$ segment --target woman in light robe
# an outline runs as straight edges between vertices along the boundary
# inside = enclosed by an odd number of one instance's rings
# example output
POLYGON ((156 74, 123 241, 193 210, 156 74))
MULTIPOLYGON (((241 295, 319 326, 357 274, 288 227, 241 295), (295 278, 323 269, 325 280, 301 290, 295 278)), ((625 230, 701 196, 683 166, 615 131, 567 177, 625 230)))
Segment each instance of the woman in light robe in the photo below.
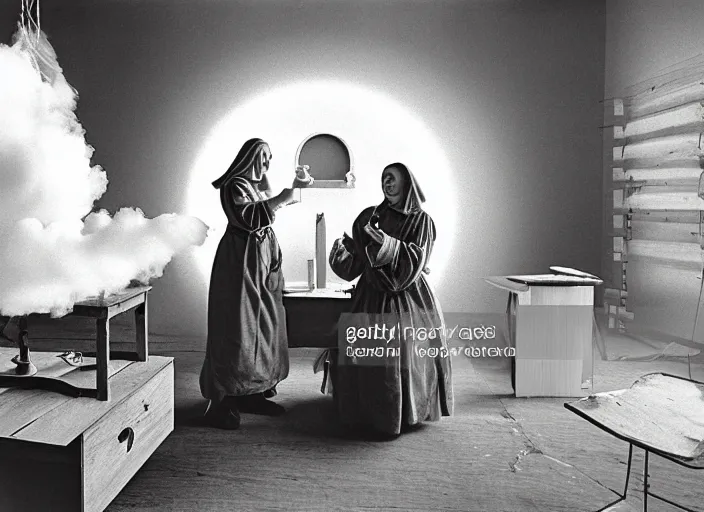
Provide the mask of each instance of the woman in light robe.
POLYGON ((382 174, 382 188, 385 198, 378 206, 364 209, 354 222, 352 235, 336 240, 329 257, 332 269, 340 278, 350 281, 360 277, 353 294, 351 311, 378 320, 382 317, 400 325, 396 345, 399 351, 365 364, 354 364, 340 353, 333 353, 330 359, 330 373, 334 400, 343 424, 394 436, 399 435, 404 428, 426 421, 436 421, 453 413, 453 395, 450 358, 440 349, 447 348, 442 310, 425 276, 436 235, 434 221, 421 207, 425 198, 415 178, 405 165, 396 163, 386 167, 382 174), (429 334, 435 328, 436 338, 425 341, 411 334, 424 330, 429 334), (416 349, 433 347, 439 352, 432 357, 416 349))
POLYGON ((205 416, 213 427, 236 429, 240 424, 240 412, 278 416, 284 412, 283 407, 267 399, 276 395, 276 385, 288 376, 289 362, 285 312, 282 299, 284 280, 282 272, 282 253, 272 227, 277 209, 293 203, 293 188, 308 186, 312 180, 302 181, 296 178, 292 186, 273 197, 266 175, 272 156, 269 146, 260 139, 251 139, 244 144, 230 167, 213 185, 220 193, 220 201, 228 221, 228 226, 219 244, 212 268, 208 305, 208 329, 206 354, 200 377, 200 386, 203 397, 210 400, 205 416))

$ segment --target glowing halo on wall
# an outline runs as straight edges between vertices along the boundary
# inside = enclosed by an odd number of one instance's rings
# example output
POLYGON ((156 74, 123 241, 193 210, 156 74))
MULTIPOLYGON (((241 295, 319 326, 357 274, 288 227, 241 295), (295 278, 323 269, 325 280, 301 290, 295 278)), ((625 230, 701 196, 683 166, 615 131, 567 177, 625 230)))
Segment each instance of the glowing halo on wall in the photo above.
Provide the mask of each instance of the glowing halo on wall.
MULTIPOLYGON (((219 122, 210 133, 193 166, 187 196, 186 212, 201 219, 211 227, 209 239, 195 251, 196 264, 205 279, 209 279, 214 255, 227 223, 219 201, 219 192, 210 185, 229 165, 244 141, 255 136, 270 143, 273 157, 268 176, 275 194, 291 184, 294 174, 293 162, 299 145, 312 133, 331 133, 345 140, 355 156, 355 188, 302 190, 302 203, 279 210, 274 226, 284 257, 283 267, 287 282, 307 282, 307 260, 312 258, 315 213, 326 212, 328 250, 344 230, 350 233, 352 222, 364 208, 378 204, 383 200, 380 178, 383 168, 396 160, 406 164, 417 178, 426 196, 424 208, 435 221, 438 235, 429 265, 431 282, 438 284, 451 253, 455 231, 456 213, 452 173, 442 147, 418 117, 391 98, 376 91, 344 82, 320 81, 292 83, 268 90, 244 102, 219 122)), ((330 272, 329 280, 342 282, 330 272)))

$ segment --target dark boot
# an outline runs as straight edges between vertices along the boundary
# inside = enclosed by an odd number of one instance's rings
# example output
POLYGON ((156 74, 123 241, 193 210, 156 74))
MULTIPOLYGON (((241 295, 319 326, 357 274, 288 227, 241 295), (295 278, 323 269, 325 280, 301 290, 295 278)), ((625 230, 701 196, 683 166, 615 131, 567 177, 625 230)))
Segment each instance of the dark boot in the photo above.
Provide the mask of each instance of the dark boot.
POLYGON ((212 402, 211 403, 205 415, 206 420, 210 426, 217 428, 228 430, 235 430, 239 428, 241 419, 238 409, 234 401, 229 397, 225 397, 225 399, 217 404, 212 402))
POLYGON ((262 393, 237 397, 238 408, 240 412, 245 413, 256 414, 270 416, 279 416, 285 413, 285 409, 280 405, 266 399, 262 393))

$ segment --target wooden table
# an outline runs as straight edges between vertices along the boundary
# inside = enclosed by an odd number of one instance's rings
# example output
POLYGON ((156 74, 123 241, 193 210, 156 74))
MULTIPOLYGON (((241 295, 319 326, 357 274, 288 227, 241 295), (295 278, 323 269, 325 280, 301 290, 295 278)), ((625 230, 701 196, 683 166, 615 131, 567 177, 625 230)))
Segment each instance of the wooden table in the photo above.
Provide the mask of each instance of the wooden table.
MULTIPOLYGON (((34 387, 66 393, 73 396, 91 397, 103 401, 110 401, 110 359, 147 362, 148 358, 148 321, 147 296, 152 286, 140 286, 127 289, 123 292, 103 297, 97 297, 86 299, 75 304, 72 312, 64 317, 85 317, 95 319, 96 325, 96 333, 94 342, 95 352, 83 352, 86 357, 95 357, 95 364, 81 367, 82 371, 96 369, 96 388, 86 388, 53 381, 39 372, 35 376, 23 377, 16 377, 9 373, 0 374, 0 387, 18 387, 29 388, 34 387), (116 316, 134 310, 136 329, 136 343, 134 351, 110 351, 110 320, 116 316)), ((20 317, 21 330, 28 330, 30 341, 32 336, 31 327, 27 329, 27 317, 20 317)), ((73 346, 68 345, 65 350, 73 350, 73 346)), ((68 338, 66 344, 73 343, 68 338)), ((40 315, 30 315, 35 317, 40 315)))
POLYGON ((607 511, 621 510, 618 506, 627 498, 628 486, 632 463, 633 445, 645 451, 643 478, 643 510, 647 512, 649 495, 683 510, 694 511, 651 491, 649 481, 649 454, 654 454, 686 468, 698 470, 704 469, 704 383, 664 373, 651 373, 641 377, 630 388, 609 392, 598 393, 574 402, 563 404, 566 408, 613 436, 630 444, 624 492, 617 499, 600 510, 607 511))
POLYGON ((351 294, 338 290, 327 288, 325 289, 304 290, 290 289, 286 290, 283 299, 286 315, 289 348, 336 348, 338 343, 337 334, 337 323, 341 313, 351 312, 351 294))

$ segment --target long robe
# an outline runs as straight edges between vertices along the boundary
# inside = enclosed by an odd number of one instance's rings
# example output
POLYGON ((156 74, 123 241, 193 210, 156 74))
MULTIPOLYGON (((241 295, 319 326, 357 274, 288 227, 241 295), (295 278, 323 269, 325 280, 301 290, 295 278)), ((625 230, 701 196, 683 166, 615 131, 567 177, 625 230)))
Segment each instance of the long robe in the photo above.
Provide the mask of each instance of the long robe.
POLYGON ((205 398, 217 401, 226 396, 250 395, 267 391, 288 376, 289 362, 285 312, 282 297, 284 279, 281 267, 282 254, 272 226, 274 214, 264 195, 245 178, 235 177, 220 189, 221 204, 228 220, 228 227, 219 244, 214 261, 210 284, 208 306, 208 330, 206 355, 200 377, 201 392, 205 398))
MULTIPOLYGON (((407 328, 431 330, 444 326, 442 311, 424 274, 435 239, 435 226, 430 216, 421 209, 406 214, 387 208, 379 216, 379 227, 390 237, 383 246, 371 238, 364 229, 375 209, 371 207, 364 210, 354 221, 351 252, 337 242, 330 256, 331 269, 341 278, 350 281, 360 276, 353 295, 352 313, 380 314, 384 313, 400 320, 401 333, 408 333, 407 328)), ((437 421, 442 416, 451 416, 454 408, 451 363, 449 357, 420 355, 413 347, 417 340, 401 336, 398 357, 386 358, 383 365, 365 366, 342 364, 334 350, 329 362, 333 394, 341 421, 349 426, 366 427, 388 434, 399 434, 403 425, 412 425, 425 421, 437 421)), ((444 331, 439 331, 435 346, 447 348, 444 331)))

